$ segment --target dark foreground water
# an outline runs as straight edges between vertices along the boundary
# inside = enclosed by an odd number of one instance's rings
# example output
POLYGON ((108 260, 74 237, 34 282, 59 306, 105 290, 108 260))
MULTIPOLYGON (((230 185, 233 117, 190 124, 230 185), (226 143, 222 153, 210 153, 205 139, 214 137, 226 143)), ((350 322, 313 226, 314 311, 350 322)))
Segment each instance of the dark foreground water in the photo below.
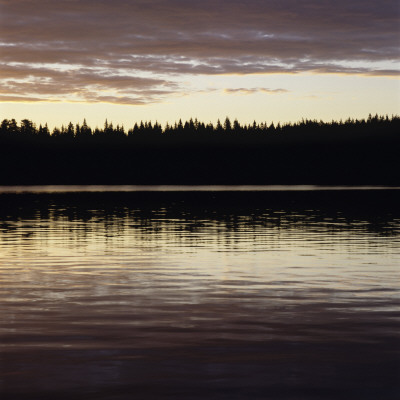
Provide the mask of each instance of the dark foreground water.
POLYGON ((61 399, 400 399, 400 190, 328 190, 221 191, 83 192, 76 188, 71 193, 5 193, 0 193, 0 396, 1 400, 61 399))

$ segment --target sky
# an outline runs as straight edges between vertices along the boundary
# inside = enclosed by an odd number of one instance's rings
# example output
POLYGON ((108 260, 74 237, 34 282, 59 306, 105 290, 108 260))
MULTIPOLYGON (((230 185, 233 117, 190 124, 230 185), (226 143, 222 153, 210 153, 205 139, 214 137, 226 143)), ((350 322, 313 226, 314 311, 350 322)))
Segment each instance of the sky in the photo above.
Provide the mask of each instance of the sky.
POLYGON ((38 124, 47 122, 51 126, 82 122, 85 117, 90 127, 102 126, 105 119, 129 127, 140 120, 164 123, 195 118, 207 123, 228 117, 244 123, 259 122, 294 122, 304 118, 328 121, 351 118, 367 118, 369 114, 400 114, 399 58, 400 32, 400 4, 398 0, 87 0, 0 0, 0 118, 30 119, 38 124))

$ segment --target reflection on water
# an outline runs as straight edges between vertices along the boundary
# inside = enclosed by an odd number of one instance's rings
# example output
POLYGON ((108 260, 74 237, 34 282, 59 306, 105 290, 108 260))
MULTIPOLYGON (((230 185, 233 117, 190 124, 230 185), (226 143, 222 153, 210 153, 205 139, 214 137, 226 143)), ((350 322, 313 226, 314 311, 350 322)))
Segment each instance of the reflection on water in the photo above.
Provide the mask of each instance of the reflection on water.
POLYGON ((73 398, 113 399, 170 398, 193 399, 335 399, 339 398, 398 399, 400 394, 400 271, 400 192, 396 190, 364 191, 299 191, 260 192, 198 192, 30 193, 22 194, 4 193, 0 195, 0 392, 2 399, 73 398))

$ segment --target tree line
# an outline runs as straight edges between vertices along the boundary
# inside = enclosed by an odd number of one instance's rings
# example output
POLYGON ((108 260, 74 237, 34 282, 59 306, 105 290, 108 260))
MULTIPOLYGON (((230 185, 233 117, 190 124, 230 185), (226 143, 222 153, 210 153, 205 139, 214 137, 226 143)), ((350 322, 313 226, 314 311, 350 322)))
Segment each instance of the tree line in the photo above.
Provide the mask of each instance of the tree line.
POLYGON ((92 129, 84 120, 82 124, 70 124, 50 130, 46 124, 37 126, 30 120, 24 119, 19 124, 13 119, 3 119, 0 128, 0 185, 29 184, 258 184, 391 185, 400 186, 399 156, 400 152, 400 116, 369 116, 365 119, 351 119, 327 122, 308 120, 283 124, 263 123, 241 124, 236 120, 205 124, 193 119, 162 127, 159 123, 141 122, 127 130, 121 125, 114 125, 106 120, 104 127, 92 129))
POLYGON ((340 132, 341 131, 364 132, 389 129, 395 131, 400 125, 400 116, 377 115, 373 116, 370 114, 367 119, 351 119, 327 122, 305 119, 295 123, 274 124, 273 122, 269 124, 265 122, 248 124, 240 124, 236 118, 232 123, 228 116, 222 124, 219 119, 216 124, 200 122, 196 119, 184 122, 180 120, 172 125, 167 123, 164 128, 157 122, 153 123, 149 121, 135 123, 133 127, 127 130, 121 125, 114 126, 112 122, 105 121, 103 128, 92 128, 88 126, 85 118, 82 124, 70 122, 67 126, 55 127, 51 132, 46 124, 37 126, 32 120, 22 119, 19 125, 15 119, 5 119, 1 122, 0 131, 0 137, 4 139, 8 138, 17 139, 37 138, 66 139, 98 139, 105 138, 118 140, 125 138, 129 139, 148 136, 152 138, 157 137, 187 137, 191 135, 202 137, 221 135, 239 136, 264 135, 303 133, 308 136, 311 132, 323 134, 330 131, 340 132))

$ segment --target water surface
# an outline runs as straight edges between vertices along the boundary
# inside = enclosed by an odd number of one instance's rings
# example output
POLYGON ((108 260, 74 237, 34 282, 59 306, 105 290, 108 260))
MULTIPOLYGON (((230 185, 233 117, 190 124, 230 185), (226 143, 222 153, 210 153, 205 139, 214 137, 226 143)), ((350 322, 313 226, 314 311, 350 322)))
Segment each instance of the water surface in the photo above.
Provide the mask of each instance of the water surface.
POLYGON ((142 189, 105 192, 97 190, 8 190, 0 193, 0 393, 2 399, 50 399, 59 398, 128 399, 170 398, 193 399, 398 399, 400 394, 400 192, 394 189, 332 190, 298 187, 290 190, 280 187, 275 190, 178 190, 142 189))

